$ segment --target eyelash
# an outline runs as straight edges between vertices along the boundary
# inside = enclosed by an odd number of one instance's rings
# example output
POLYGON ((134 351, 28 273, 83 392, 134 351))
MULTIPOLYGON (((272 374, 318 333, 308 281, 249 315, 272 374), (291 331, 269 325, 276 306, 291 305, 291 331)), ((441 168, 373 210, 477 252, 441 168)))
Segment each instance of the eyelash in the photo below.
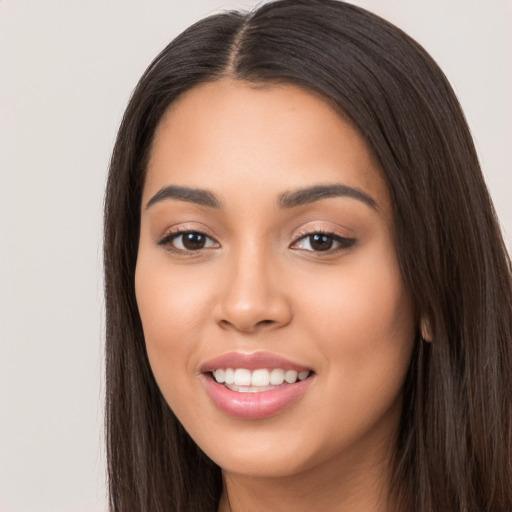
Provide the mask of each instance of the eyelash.
MULTIPOLYGON (((190 255, 202 251, 220 247, 220 244, 204 232, 197 230, 179 230, 166 234, 157 244, 164 247, 169 251, 181 255, 190 255), (194 235, 204 237, 217 246, 201 247, 195 250, 174 247, 171 243, 185 235, 194 235)), ((331 255, 348 249, 356 243, 356 239, 352 238, 343 237, 335 233, 319 229, 312 231, 299 233, 298 238, 289 246, 292 248, 300 242, 309 239, 309 244, 311 248, 311 238, 318 235, 329 238, 333 243, 339 244, 338 248, 329 248, 325 250, 303 249, 299 249, 319 255, 331 255)))
POLYGON ((324 255, 331 255, 348 249, 356 243, 356 239, 345 237, 329 231, 320 229, 314 229, 316 230, 299 233, 298 237, 295 242, 293 242, 292 246, 301 241, 308 240, 311 247, 311 238, 317 235, 329 238, 332 242, 338 244, 338 248, 329 248, 323 251, 318 251, 303 249, 305 251, 314 253, 319 256, 324 255))
POLYGON ((208 250, 212 248, 218 248, 216 247, 202 247, 196 250, 192 250, 184 248, 183 249, 172 246, 172 242, 185 235, 195 235, 203 237, 208 240, 212 241, 220 247, 220 245, 211 237, 202 231, 190 229, 184 230, 179 230, 171 232, 164 236, 157 244, 164 247, 169 251, 178 254, 183 255, 187 255, 195 253, 198 253, 203 250, 208 250))

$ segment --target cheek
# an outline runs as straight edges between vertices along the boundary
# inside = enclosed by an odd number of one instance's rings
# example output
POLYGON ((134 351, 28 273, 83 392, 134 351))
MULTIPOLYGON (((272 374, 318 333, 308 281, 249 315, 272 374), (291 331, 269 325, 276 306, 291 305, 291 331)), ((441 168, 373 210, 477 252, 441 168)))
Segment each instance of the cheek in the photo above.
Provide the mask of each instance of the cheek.
POLYGON ((412 300, 403 283, 393 251, 378 251, 339 268, 336 276, 330 274, 307 283, 308 292, 302 303, 302 330, 308 332, 308 339, 315 339, 322 356, 325 367, 330 369, 325 374, 332 382, 333 388, 338 383, 349 384, 354 393, 345 395, 345 399, 362 400, 367 393, 392 395, 398 393, 409 364, 415 336, 415 326, 412 300))
POLYGON ((196 354, 207 322, 207 314, 211 300, 208 294, 208 273, 201 275, 195 273, 193 278, 185 268, 171 269, 165 261, 165 256, 155 258, 140 251, 135 276, 136 297, 143 328, 147 353, 154 376, 169 405, 174 408, 174 403, 183 393, 187 381, 198 371, 194 364, 197 360, 196 354))
POLYGON ((408 337, 413 331, 414 318, 411 298, 403 282, 391 237, 383 229, 380 238, 374 241, 370 247, 361 247, 358 252, 347 256, 346 260, 337 267, 330 267, 308 279, 308 275, 304 273, 303 278, 309 281, 302 286, 309 291, 304 295, 306 309, 311 311, 309 318, 318 320, 318 324, 328 329, 338 329, 348 334, 342 338, 350 345, 354 344, 354 348, 361 348, 365 340, 370 343, 380 337, 384 339, 408 337))
POLYGON ((148 339, 174 340, 178 336, 193 336, 197 333, 196 329, 207 320, 205 314, 211 302, 209 280, 213 279, 208 268, 191 270, 185 266, 172 266, 167 262, 165 253, 153 255, 140 250, 135 276, 135 287, 137 302, 144 329, 148 339))

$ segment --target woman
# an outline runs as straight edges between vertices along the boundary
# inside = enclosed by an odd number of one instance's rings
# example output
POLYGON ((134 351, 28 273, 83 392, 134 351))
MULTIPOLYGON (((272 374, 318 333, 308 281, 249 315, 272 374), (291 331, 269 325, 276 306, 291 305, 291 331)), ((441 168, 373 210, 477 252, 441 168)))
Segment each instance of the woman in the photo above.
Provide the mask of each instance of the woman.
POLYGON ((511 467, 511 347, 512 319, 510 265, 463 114, 444 75, 423 49, 394 26, 357 7, 331 0, 285 0, 260 6, 253 14, 230 13, 213 16, 193 25, 165 48, 141 78, 125 113, 112 158, 105 206, 105 265, 107 321, 107 435, 111 510, 247 510, 484 511, 512 510, 511 467))

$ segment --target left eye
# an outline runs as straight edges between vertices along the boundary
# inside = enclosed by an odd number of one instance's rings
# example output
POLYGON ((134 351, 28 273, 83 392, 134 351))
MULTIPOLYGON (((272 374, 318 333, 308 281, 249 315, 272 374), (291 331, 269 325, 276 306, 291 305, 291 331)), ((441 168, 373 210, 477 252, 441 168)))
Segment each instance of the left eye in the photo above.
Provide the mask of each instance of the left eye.
POLYGON ((346 249, 355 243, 355 239, 347 238, 337 235, 329 233, 312 233, 302 237, 294 243, 292 247, 303 250, 318 252, 325 252, 333 250, 346 249))
POLYGON ((173 234, 165 238, 161 243, 163 245, 170 246, 170 249, 173 249, 181 251, 196 251, 207 248, 218 247, 218 243, 204 233, 191 231, 193 232, 181 232, 173 234))

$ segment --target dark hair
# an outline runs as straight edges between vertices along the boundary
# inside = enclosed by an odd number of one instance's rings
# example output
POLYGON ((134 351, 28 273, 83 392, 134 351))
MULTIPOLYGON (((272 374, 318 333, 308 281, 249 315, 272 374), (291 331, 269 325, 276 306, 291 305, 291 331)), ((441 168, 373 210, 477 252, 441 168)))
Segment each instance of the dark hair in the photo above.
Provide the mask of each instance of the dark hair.
POLYGON ((162 397, 149 366, 133 285, 138 246, 141 195, 148 156, 155 130, 165 111, 183 92, 205 82, 227 77, 257 83, 283 82, 297 85, 322 97, 354 122, 378 160, 389 187, 394 213, 396 249, 405 284, 411 292, 417 313, 427 318, 433 338, 431 345, 418 338, 404 388, 404 404, 392 474, 393 510, 425 512, 512 510, 512 309, 511 268, 464 116, 448 81, 429 55, 400 29, 361 8, 333 0, 285 0, 267 3, 248 15, 234 12, 215 15, 196 23, 171 42, 149 66, 134 91, 121 124, 111 162, 105 201, 106 373, 106 429, 111 511, 216 511, 222 486, 220 469, 194 444, 162 397))

